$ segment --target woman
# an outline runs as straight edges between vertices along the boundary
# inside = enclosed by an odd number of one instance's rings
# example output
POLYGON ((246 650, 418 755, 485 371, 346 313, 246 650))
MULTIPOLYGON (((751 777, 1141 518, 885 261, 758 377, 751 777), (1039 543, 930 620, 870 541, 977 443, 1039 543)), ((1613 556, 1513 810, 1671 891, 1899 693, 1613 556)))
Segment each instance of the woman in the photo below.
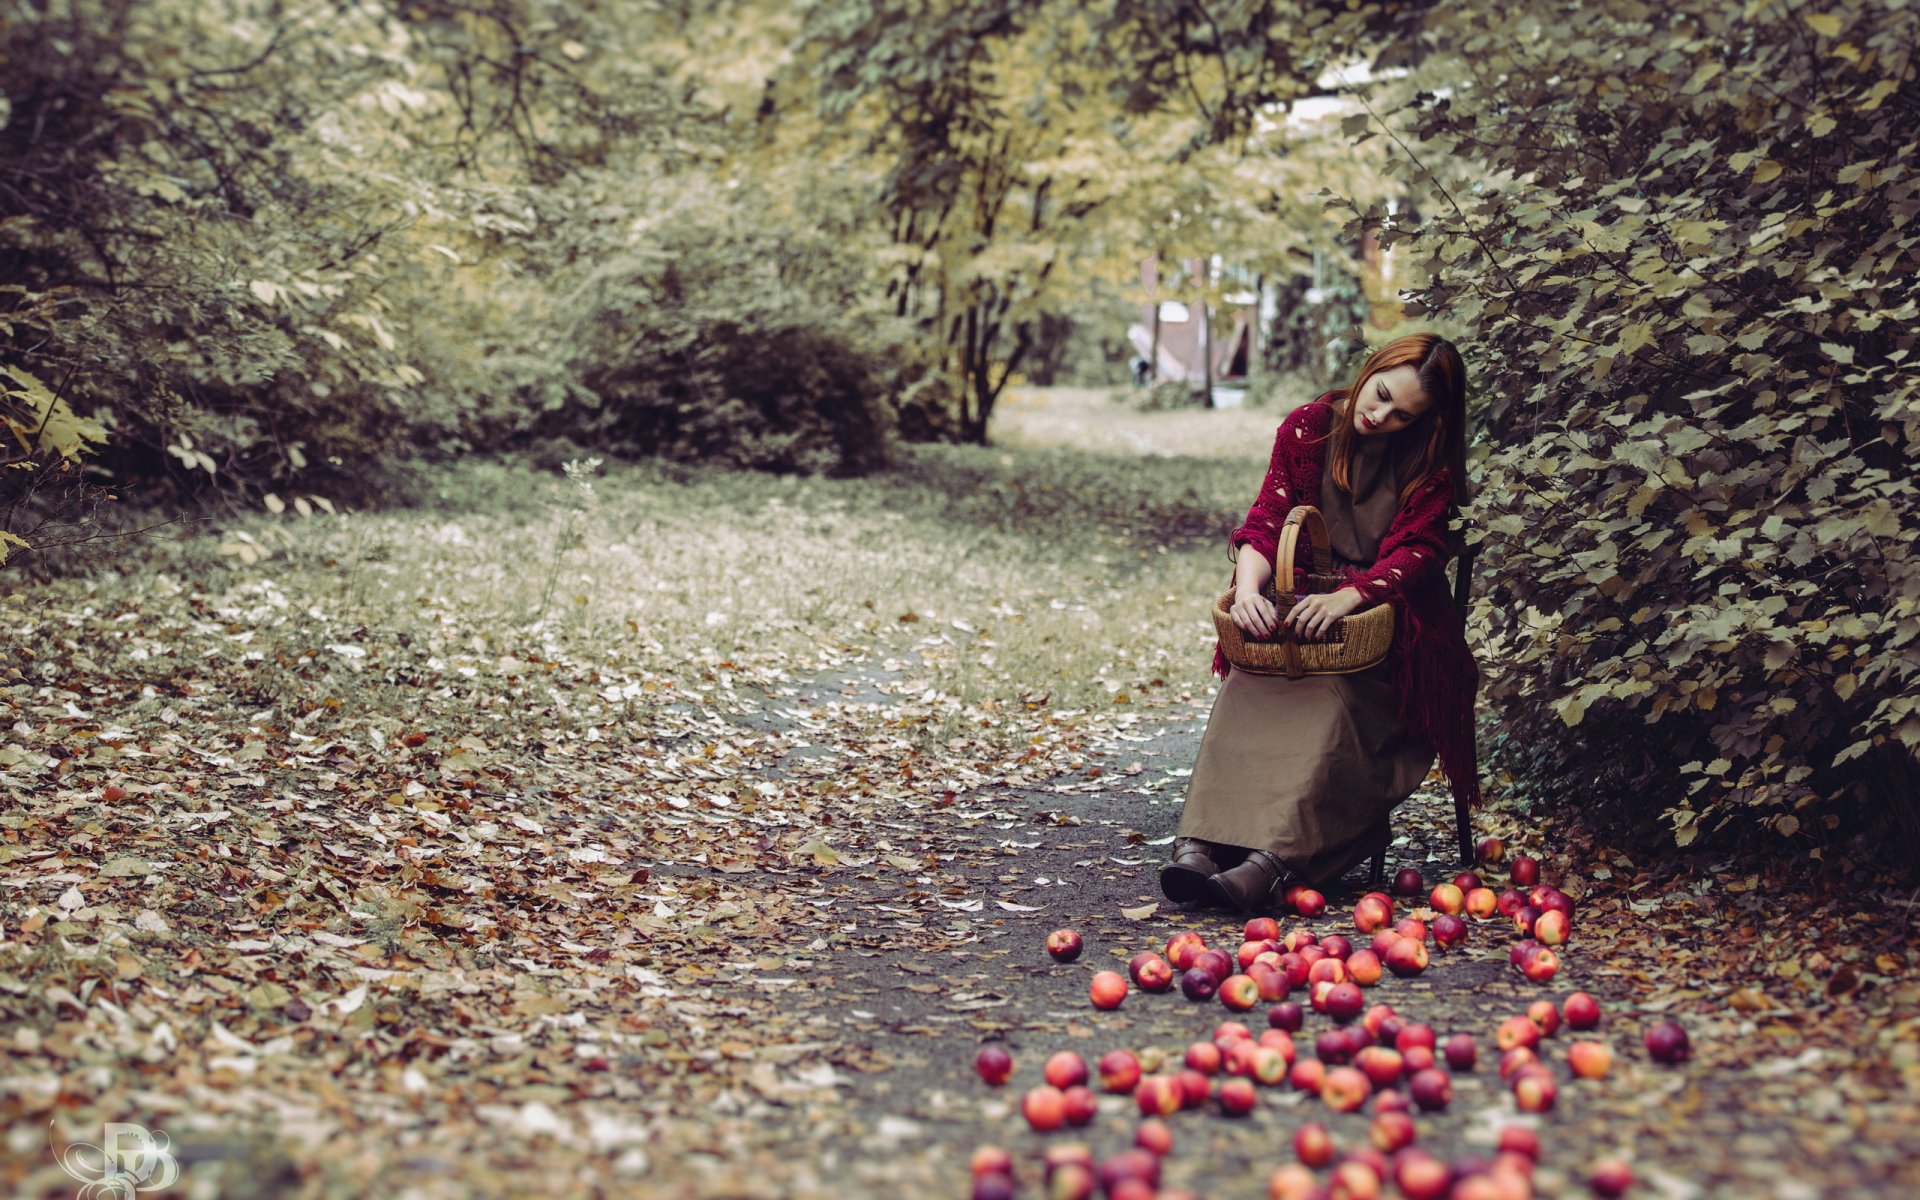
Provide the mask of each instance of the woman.
POLYGON ((1268 638, 1282 625, 1304 641, 1324 637, 1338 619, 1375 603, 1394 606, 1395 635, 1386 662, 1362 672, 1290 678, 1231 670, 1216 647, 1215 672, 1225 676, 1203 736, 1162 889, 1175 902, 1205 901, 1250 912, 1275 908, 1290 881, 1321 886, 1386 845, 1389 813, 1425 778, 1436 755, 1457 796, 1479 799, 1471 715, 1479 676, 1446 587, 1447 524, 1465 493, 1465 371, 1457 349, 1434 334, 1400 337, 1367 358, 1352 388, 1328 393, 1288 415, 1278 430, 1270 468, 1245 521, 1229 538, 1235 565, 1231 619, 1249 636, 1268 638), (1283 614, 1261 592, 1273 576, 1278 535, 1290 510, 1301 504, 1321 508, 1344 587, 1302 596, 1283 614))

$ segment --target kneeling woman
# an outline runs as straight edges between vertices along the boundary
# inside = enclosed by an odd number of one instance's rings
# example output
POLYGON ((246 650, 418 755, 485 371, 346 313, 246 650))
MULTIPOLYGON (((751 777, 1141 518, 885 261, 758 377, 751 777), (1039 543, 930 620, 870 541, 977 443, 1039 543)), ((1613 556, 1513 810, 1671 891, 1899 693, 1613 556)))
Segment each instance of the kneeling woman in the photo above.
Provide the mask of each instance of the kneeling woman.
POLYGON ((1447 589, 1448 523, 1464 496, 1465 378, 1459 351, 1433 334, 1396 339, 1370 356, 1350 390, 1330 392, 1289 414, 1278 430, 1269 470, 1245 521, 1229 538, 1235 565, 1231 618, 1249 636, 1268 638, 1283 624, 1305 641, 1324 637, 1338 619, 1375 603, 1395 609, 1394 637, 1386 662, 1361 672, 1289 678, 1231 670, 1217 649, 1214 670, 1225 676, 1201 743, 1162 889, 1170 899, 1258 911, 1277 907, 1286 883, 1324 884, 1387 845, 1390 813, 1426 776, 1436 755, 1457 797, 1479 799, 1471 713, 1479 676, 1447 589), (1261 591, 1272 578, 1278 535, 1290 510, 1300 504, 1321 509, 1344 587, 1302 597, 1281 613, 1261 591))

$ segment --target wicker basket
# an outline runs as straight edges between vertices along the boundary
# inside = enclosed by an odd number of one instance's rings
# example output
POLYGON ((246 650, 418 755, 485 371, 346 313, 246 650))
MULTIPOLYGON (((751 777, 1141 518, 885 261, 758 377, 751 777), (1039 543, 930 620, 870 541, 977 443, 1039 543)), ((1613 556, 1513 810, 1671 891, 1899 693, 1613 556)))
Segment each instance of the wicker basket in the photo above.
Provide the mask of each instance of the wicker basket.
MULTIPOLYGON (((1233 667, 1257 674, 1274 674, 1297 678, 1303 675, 1351 673, 1373 667, 1385 659, 1393 637, 1394 619, 1391 605, 1379 604, 1336 621, 1327 641, 1301 641, 1282 625, 1269 641, 1253 639, 1243 632, 1229 614, 1236 593, 1231 588, 1214 603, 1213 617, 1225 657, 1233 667)), ((1296 601, 1295 589, 1307 592, 1336 590, 1343 583, 1335 571, 1325 520, 1317 508, 1303 505, 1291 509, 1279 537, 1275 581, 1268 591, 1283 618, 1296 601), (1312 570, 1296 569, 1296 543, 1303 526, 1308 534, 1312 557, 1312 570), (1284 594, 1273 589, 1283 579, 1291 585, 1284 594)))

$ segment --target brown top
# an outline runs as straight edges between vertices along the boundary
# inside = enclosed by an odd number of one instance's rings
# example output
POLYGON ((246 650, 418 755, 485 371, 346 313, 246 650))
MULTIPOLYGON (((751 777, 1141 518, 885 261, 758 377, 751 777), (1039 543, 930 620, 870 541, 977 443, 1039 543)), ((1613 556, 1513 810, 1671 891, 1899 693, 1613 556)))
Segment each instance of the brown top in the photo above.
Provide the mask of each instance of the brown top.
POLYGON ((1375 564, 1381 542, 1399 508, 1399 465, 1388 436, 1357 438, 1350 477, 1353 488, 1351 495, 1338 488, 1332 480, 1332 454, 1326 454, 1322 469, 1320 497, 1333 554, 1344 564, 1364 569, 1375 564))

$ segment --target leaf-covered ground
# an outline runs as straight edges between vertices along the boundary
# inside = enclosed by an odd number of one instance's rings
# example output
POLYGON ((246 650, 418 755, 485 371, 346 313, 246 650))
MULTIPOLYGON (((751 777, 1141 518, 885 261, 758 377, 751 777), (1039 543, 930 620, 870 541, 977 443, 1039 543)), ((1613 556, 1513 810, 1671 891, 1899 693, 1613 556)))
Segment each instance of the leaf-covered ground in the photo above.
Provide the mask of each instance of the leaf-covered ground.
MULTIPOLYGON (((1229 1015, 1218 1005, 1136 994, 1116 1013, 1090 1008, 1087 977, 1188 927, 1234 945, 1238 921, 1148 907, 1209 697, 1203 600, 1225 574, 1219 539, 1257 477, 1264 446, 1219 458, 1069 456, 1037 447, 917 452, 900 472, 868 481, 800 481, 627 467, 580 488, 548 472, 480 466, 449 474, 412 509, 381 515, 243 520, 146 548, 115 570, 22 588, 11 598, 0 761, 0 1104, 8 1194, 72 1195, 47 1142, 97 1141, 104 1121, 139 1121, 173 1138, 185 1196, 963 1196, 975 1146, 1007 1146, 1035 1195, 1040 1150, 1071 1135, 1104 1155, 1131 1139, 1132 1102, 1113 1096, 1090 1128, 1046 1139, 1025 1130, 1017 1100, 1054 1050, 1183 1049, 1229 1015), (1013 1083, 991 1090, 972 1074, 973 1052, 990 1039, 1013 1049, 1013 1083), (1046 932, 1079 928, 1089 951, 1065 967, 1045 955, 1046 932)), ((1507 937, 1489 924, 1415 980, 1385 980, 1370 997, 1484 1047, 1446 1114, 1420 1118, 1422 1142, 1449 1156, 1487 1152, 1499 1124, 1535 1120, 1546 1146, 1537 1193, 1573 1196, 1603 1151, 1632 1160, 1644 1195, 1900 1195, 1920 1188, 1920 991, 1910 979, 1913 897, 1890 880, 1610 844, 1566 822, 1495 808, 1479 824, 1536 853, 1580 907, 1561 977, 1535 986, 1505 968, 1507 937), (1498 1019, 1583 986, 1601 999, 1617 1063, 1606 1081, 1572 1081, 1555 1044, 1561 1102, 1545 1119, 1519 1118, 1489 1069, 1498 1019), (1647 1022, 1673 1015, 1691 1031, 1696 1057, 1684 1068, 1652 1065, 1638 1041, 1647 1022)), ((1167 1180, 1209 1196, 1261 1196, 1299 1121, 1325 1119, 1343 1147, 1364 1143, 1367 1123, 1278 1088, 1249 1119, 1181 1113, 1167 1180)), ((1396 861, 1451 872, 1446 802, 1424 790, 1403 812, 1396 861)), ((1154 439, 1168 425, 1087 411, 1154 439)), ((1316 924, 1331 932, 1353 893, 1316 924)))

